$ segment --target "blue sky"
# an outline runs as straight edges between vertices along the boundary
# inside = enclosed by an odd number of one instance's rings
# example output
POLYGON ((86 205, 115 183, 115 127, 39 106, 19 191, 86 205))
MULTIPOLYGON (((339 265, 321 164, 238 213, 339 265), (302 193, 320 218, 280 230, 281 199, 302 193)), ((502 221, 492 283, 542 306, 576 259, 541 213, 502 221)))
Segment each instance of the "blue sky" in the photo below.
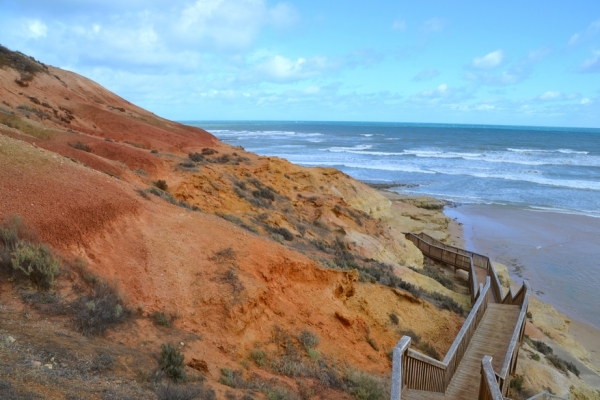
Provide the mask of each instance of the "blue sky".
POLYGON ((123 0, 0 0, 0 44, 30 55, 46 63, 85 75, 130 101, 169 119, 183 120, 341 120, 600 127, 600 1, 590 1, 394 1, 329 1, 201 0, 193 1, 123 0))

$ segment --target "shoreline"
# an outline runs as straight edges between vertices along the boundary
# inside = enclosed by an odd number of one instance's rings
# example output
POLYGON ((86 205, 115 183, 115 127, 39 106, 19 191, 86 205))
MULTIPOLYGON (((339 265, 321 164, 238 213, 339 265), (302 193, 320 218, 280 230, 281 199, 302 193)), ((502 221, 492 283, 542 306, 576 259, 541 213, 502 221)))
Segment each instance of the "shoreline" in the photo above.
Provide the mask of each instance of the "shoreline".
MULTIPOLYGON (((382 188, 374 187, 381 194, 393 201, 400 201, 417 198, 422 202, 429 198, 436 202, 442 202, 446 204, 439 211, 449 217, 450 221, 445 232, 450 235, 446 241, 452 245, 474 251, 489 256, 495 264, 507 260, 497 260, 495 256, 496 251, 491 252, 481 244, 478 236, 481 228, 474 226, 473 220, 479 217, 478 213, 469 214, 469 208, 474 206, 455 205, 435 198, 431 196, 417 196, 391 191, 389 187, 382 188)), ((553 313, 555 318, 562 319, 563 324, 567 326, 565 334, 569 335, 573 342, 577 343, 587 351, 588 355, 577 354, 577 358, 583 358, 596 373, 600 373, 600 329, 594 325, 581 320, 570 313, 554 301, 549 301, 543 296, 535 295, 533 296, 546 306, 554 308, 553 313)), ((512 280, 516 282, 526 280, 530 281, 528 274, 530 270, 526 268, 520 272, 521 276, 515 276, 515 267, 507 267, 512 280)), ((543 332, 543 328, 537 325, 534 315, 533 325, 528 324, 528 334, 541 338, 546 336, 543 332)), ((485 216, 487 222, 492 221, 490 230, 496 229, 502 232, 502 228, 494 224, 493 220, 499 218, 493 205, 485 216)), ((531 211, 520 210, 518 211, 534 214, 535 218, 547 219, 546 213, 535 213, 531 211)), ((571 349, 571 346, 561 346, 566 352, 577 353, 577 349, 571 349)), ((564 215, 566 219, 574 216, 564 215)))

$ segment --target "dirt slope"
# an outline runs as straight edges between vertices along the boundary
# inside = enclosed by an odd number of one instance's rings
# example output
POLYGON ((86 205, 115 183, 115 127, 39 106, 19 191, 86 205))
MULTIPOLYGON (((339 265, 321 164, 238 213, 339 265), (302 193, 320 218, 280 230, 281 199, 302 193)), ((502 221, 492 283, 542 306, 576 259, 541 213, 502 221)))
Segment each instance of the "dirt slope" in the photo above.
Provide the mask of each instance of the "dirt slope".
MULTIPOLYGON (((218 383, 222 367, 258 374, 266 380, 274 377, 291 390, 301 392, 302 380, 290 379, 270 366, 259 367, 247 361, 252 349, 263 349, 274 356, 287 348, 277 343, 283 332, 293 338, 306 328, 319 337, 318 351, 325 362, 387 376, 392 368, 387 353, 407 329, 411 329, 443 356, 460 328, 463 318, 400 289, 380 284, 385 262, 396 274, 415 275, 407 266, 422 266, 422 254, 388 223, 393 218, 390 201, 370 188, 336 170, 298 167, 282 159, 261 157, 221 143, 206 131, 167 121, 133 105, 82 76, 42 64, 0 48, 0 218, 19 214, 28 228, 65 259, 81 258, 87 265, 86 272, 117 284, 127 304, 139 315, 124 328, 108 331, 107 339, 152 358, 162 342, 188 337, 197 338, 181 346, 187 360, 197 359, 204 375, 220 397, 228 388, 218 383), (173 330, 154 327, 151 317, 157 310, 175 318, 173 330), (150 192, 157 180, 164 180, 168 190, 150 192), (397 315, 399 325, 390 320, 391 312, 397 315)), ((0 303, 15 311, 24 307, 10 300, 17 292, 6 280, 0 286, 0 303)), ((60 275, 58 288, 64 296, 73 296, 79 282, 66 272, 60 275)), ((317 398, 341 398, 348 395, 321 385, 317 398)), ((123 377, 139 372, 143 368, 132 357, 123 377)), ((68 317, 56 316, 55 328, 69 326, 68 317)), ((48 393, 60 393, 60 383, 48 386, 48 393)))

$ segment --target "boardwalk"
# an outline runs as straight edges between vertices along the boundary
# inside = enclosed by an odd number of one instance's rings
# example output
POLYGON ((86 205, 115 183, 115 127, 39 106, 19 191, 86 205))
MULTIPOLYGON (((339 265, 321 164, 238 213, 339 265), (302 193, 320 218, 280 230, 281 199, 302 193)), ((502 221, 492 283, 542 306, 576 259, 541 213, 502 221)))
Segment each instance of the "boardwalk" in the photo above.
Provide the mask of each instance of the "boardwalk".
POLYGON ((492 357, 494 370, 500 370, 512 336, 514 327, 519 317, 520 307, 494 304, 490 304, 476 332, 471 340, 466 352, 454 376, 444 394, 413 390, 409 390, 403 395, 403 399, 412 400, 435 399, 448 399, 457 400, 478 398, 481 367, 481 360, 486 354, 492 357))
POLYGON ((424 234, 415 235, 407 234, 407 238, 417 245, 426 255, 468 272, 473 303, 473 307, 462 328, 443 361, 432 360, 410 348, 410 338, 403 338, 394 349, 394 368, 392 384, 392 400, 406 399, 411 400, 438 399, 501 399, 506 395, 508 388, 507 382, 515 370, 519 346, 522 341, 529 294, 527 284, 516 293, 510 292, 503 294, 497 275, 489 258, 461 249, 446 245, 424 234), (482 378, 482 367, 491 374, 487 380, 482 378))

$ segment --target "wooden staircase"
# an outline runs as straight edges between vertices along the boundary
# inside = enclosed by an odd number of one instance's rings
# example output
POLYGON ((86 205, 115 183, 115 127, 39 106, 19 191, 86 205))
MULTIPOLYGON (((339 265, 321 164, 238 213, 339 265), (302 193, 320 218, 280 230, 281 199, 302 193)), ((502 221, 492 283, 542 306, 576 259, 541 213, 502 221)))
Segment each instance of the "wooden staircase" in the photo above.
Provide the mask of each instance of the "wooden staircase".
POLYGON ((434 360, 410 348, 410 337, 403 337, 394 349, 394 356, 392 378, 392 400, 455 399, 466 400, 470 399, 503 400, 508 390, 508 380, 515 370, 519 346, 522 342, 529 297, 529 288, 525 283, 515 295, 510 289, 505 296, 492 263, 487 257, 461 249, 446 245, 424 234, 407 234, 407 238, 413 242, 426 255, 468 272, 472 298, 474 305, 462 328, 443 361, 434 360), (485 276, 485 286, 480 282, 485 276))

